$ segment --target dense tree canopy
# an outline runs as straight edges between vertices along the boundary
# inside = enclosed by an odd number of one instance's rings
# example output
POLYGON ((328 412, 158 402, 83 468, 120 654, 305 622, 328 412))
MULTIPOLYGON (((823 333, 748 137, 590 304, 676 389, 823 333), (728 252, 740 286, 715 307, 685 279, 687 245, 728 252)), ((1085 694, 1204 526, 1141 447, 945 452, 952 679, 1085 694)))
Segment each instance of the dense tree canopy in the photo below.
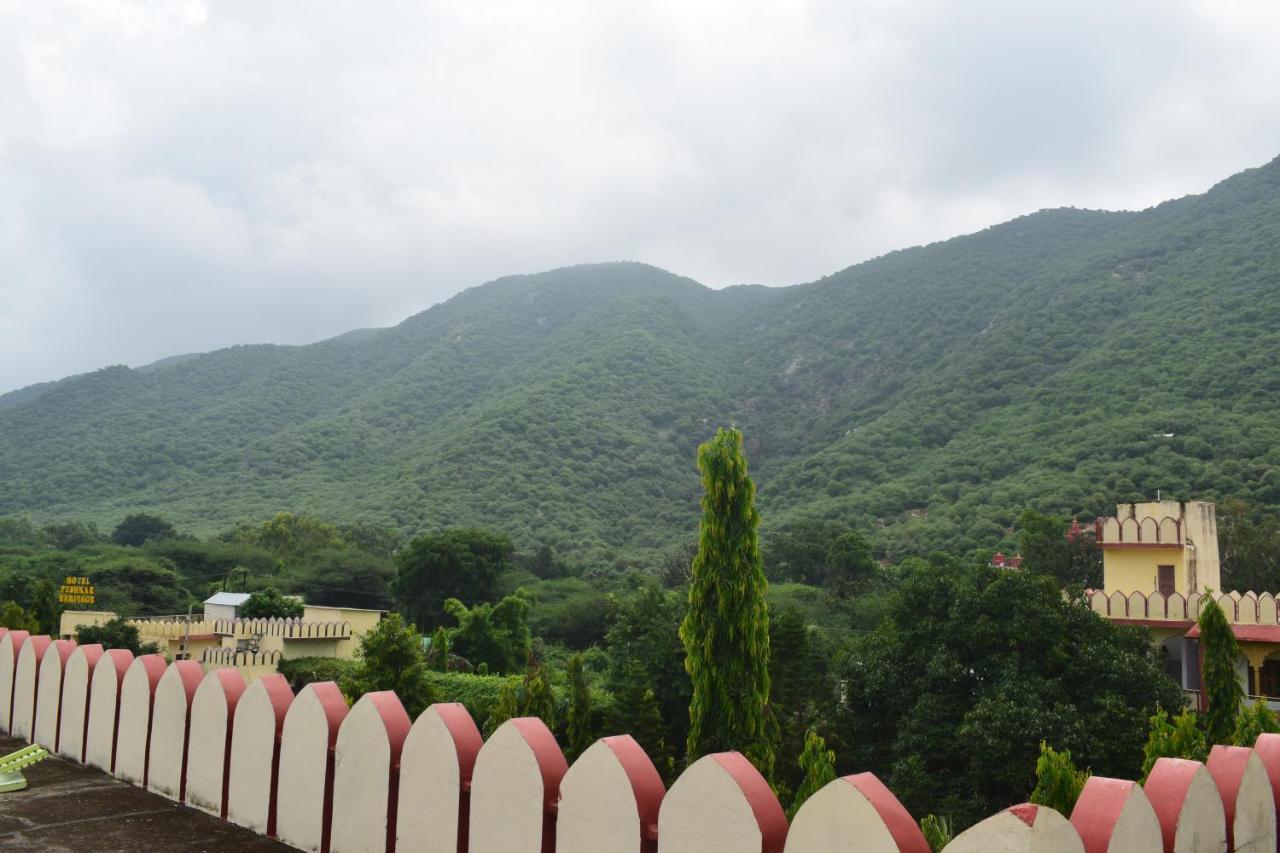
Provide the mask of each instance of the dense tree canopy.
POLYGON ((118 544, 125 546, 137 547, 153 540, 174 538, 176 531, 171 524, 158 516, 144 513, 137 513, 125 517, 115 528, 112 534, 112 540, 118 544))
POLYGON ((1181 707, 1182 691, 1164 673, 1145 630, 1113 626, 1079 602, 1066 599, 1052 577, 969 564, 940 557, 908 571, 892 597, 884 625, 855 643, 844 674, 847 697, 839 719, 846 750, 838 755, 846 767, 876 767, 912 812, 947 814, 962 825, 1025 798, 1031 789, 1041 740, 1067 750, 1096 774, 1132 778, 1140 771, 1150 716, 1160 707, 1181 707))
POLYGON ((466 604, 490 601, 496 593, 498 576, 508 568, 513 554, 513 547, 508 537, 476 529, 457 529, 413 539, 405 549, 396 555, 397 574, 394 587, 400 609, 411 622, 426 630, 441 624, 447 612, 445 604, 448 599, 457 599, 466 604))

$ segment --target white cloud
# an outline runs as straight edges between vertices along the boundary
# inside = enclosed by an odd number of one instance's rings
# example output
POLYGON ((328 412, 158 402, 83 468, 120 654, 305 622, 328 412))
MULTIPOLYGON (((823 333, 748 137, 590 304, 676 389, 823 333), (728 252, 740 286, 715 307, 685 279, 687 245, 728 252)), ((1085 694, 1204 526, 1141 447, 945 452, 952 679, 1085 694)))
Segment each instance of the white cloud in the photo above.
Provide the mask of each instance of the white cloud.
POLYGON ((0 0, 0 258, 0 390, 118 362, 137 364, 175 353, 255 341, 305 342, 362 325, 387 324, 489 277, 586 261, 627 258, 652 262, 717 286, 746 281, 781 284, 807 280, 891 249, 962 233, 1045 206, 1140 207, 1183 194, 1280 153, 1280 7, 1268 2, 942 2, 584 2, 577 0, 347 4, 110 0, 0 0))

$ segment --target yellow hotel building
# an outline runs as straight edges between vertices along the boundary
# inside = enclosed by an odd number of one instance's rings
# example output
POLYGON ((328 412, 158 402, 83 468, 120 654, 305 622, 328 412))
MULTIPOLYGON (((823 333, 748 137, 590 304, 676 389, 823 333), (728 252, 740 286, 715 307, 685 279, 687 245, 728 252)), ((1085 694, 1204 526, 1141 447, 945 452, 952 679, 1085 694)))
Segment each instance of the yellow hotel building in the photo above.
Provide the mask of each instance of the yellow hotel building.
MULTIPOLYGON (((1222 591, 1215 508, 1210 501, 1160 501, 1117 504, 1115 516, 1095 520, 1092 533, 1103 555, 1103 589, 1086 592, 1092 610, 1115 622, 1146 627, 1164 654, 1167 672, 1189 692, 1190 700, 1199 707, 1201 661, 1196 622, 1203 602, 1211 595, 1223 609, 1240 646, 1239 676, 1247 695, 1266 698, 1271 706, 1280 710, 1280 615, 1275 594, 1222 591)), ((1088 535, 1079 525, 1073 525, 1071 536, 1088 535)))

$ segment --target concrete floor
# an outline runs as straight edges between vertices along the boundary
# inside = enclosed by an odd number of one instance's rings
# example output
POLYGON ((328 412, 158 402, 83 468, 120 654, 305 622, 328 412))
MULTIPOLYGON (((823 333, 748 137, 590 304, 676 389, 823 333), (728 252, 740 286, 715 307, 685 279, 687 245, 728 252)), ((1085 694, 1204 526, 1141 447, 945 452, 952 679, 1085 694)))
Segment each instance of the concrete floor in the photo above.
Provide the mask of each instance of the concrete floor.
MULTIPOLYGON (((95 770, 53 756, 23 772, 30 786, 21 792, 0 794, 0 851, 41 851, 45 853, 115 853, 119 851, 214 853, 246 851, 253 853, 289 853, 292 848, 122 782, 95 770)), ((22 741, 0 736, 0 755, 27 745, 22 741)))

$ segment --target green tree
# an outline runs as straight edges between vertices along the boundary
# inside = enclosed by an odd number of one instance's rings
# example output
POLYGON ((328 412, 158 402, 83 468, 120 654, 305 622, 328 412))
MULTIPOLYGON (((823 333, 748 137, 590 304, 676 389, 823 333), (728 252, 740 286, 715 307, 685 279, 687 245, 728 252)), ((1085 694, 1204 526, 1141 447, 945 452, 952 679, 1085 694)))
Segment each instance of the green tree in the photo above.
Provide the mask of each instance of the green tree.
POLYGON ((585 669, 584 659, 582 653, 576 653, 569 659, 567 670, 570 694, 570 700, 566 718, 566 756, 571 762, 588 749, 595 739, 591 721, 592 709, 592 700, 585 669))
POLYGON ((666 737, 666 730, 658 700, 648 682, 648 673, 640 661, 631 661, 624 669, 626 675, 615 690, 615 717, 613 724, 616 730, 629 734, 644 749, 664 779, 670 782, 675 779, 675 760, 670 744, 666 737))
POLYGON ((127 515, 116 527, 112 534, 112 540, 121 546, 139 547, 151 540, 173 539, 177 534, 172 525, 158 516, 144 513, 127 515))
POLYGON ((415 538, 395 558, 397 574, 394 584, 394 592, 399 609, 411 621, 427 629, 442 623, 447 613, 445 602, 451 598, 474 604, 492 599, 496 593, 498 576, 510 566, 513 550, 510 540, 505 536, 478 529, 452 529, 439 534, 415 538))
POLYGON ((31 598, 30 613, 39 623, 41 632, 55 636, 60 633, 60 618, 63 608, 58 599, 58 587, 51 581, 47 579, 42 579, 35 582, 31 588, 31 598))
POLYGON ((1090 774, 1087 770, 1079 771, 1074 764, 1069 750, 1056 751, 1042 740, 1040 747, 1040 755, 1036 764, 1036 785, 1029 798, 1030 803, 1048 806, 1069 817, 1090 774))
POLYGON ((791 806, 788 810, 788 819, 793 818, 803 804, 812 796, 836 778, 835 763, 835 753, 827 749, 825 741, 817 732, 811 729, 806 733, 804 746, 797 763, 802 772, 802 781, 796 792, 791 806))
MULTIPOLYGON (((611 663, 608 678, 610 689, 619 696, 634 684, 635 666, 640 667, 640 683, 653 691, 664 726, 664 738, 669 745, 683 744, 687 738, 692 688, 685 666, 685 650, 679 634, 680 625, 687 610, 687 596, 661 589, 657 584, 646 583, 630 595, 614 596, 614 618, 606 636, 606 646, 611 663)), ((619 727, 619 731, 630 732, 629 728, 619 727)))
POLYGON ((0 626, 13 630, 24 630, 32 634, 37 634, 41 631, 38 619, 14 601, 7 601, 0 610, 0 626))
POLYGON ((532 664, 526 673, 521 710, 522 716, 538 717, 552 730, 556 729, 557 722, 555 694, 545 664, 532 664))
POLYGON ((1235 637, 1222 609, 1211 595, 1205 595, 1199 620, 1200 642, 1203 652, 1203 683, 1208 706, 1204 721, 1205 734, 1210 744, 1228 744, 1235 729, 1236 719, 1244 700, 1244 693, 1238 678, 1237 669, 1240 654, 1235 637))
POLYGON ((429 670, 441 672, 449 671, 452 654, 452 643, 448 632, 445 627, 441 626, 436 629, 432 637, 427 656, 429 670))
POLYGON ((68 521, 45 525, 42 529, 44 536, 53 548, 63 551, 69 551, 83 546, 101 543, 104 539, 94 524, 75 521, 68 521))
POLYGON ((339 548, 345 544, 338 528, 334 525, 312 517, 288 512, 281 512, 257 526, 244 526, 236 530, 232 537, 235 541, 249 544, 266 549, 287 564, 300 560, 308 553, 324 549, 339 548))
POLYGON ((763 571, 758 542, 759 516, 754 505, 755 489, 742 448, 742 435, 737 429, 720 429, 713 440, 699 447, 698 460, 705 493, 698 551, 693 563, 688 610, 680 632, 686 651, 686 667, 693 685, 687 752, 690 761, 711 752, 738 750, 748 757, 767 778, 772 776, 775 746, 770 739, 766 712, 770 691, 769 662, 769 621, 766 597, 767 582, 763 571))
POLYGON ((254 593, 238 608, 238 615, 243 618, 257 619, 270 618, 300 618, 305 610, 303 603, 296 598, 283 596, 273 585, 254 593))
POLYGON ((874 576, 878 567, 869 543, 857 532, 849 531, 836 538, 829 548, 826 559, 828 571, 826 585, 837 596, 844 598, 860 592, 874 576))
POLYGON ((497 605, 478 604, 469 609, 455 598, 445 602, 446 612, 458 622, 458 626, 450 631, 450 640, 453 651, 478 668, 482 666, 490 673, 515 673, 521 670, 528 658, 531 645, 531 638, 528 622, 530 599, 526 591, 520 588, 515 594, 505 597, 497 605))
POLYGON ((773 533, 765 540, 762 557, 767 577, 773 582, 797 582, 817 586, 825 586, 830 578, 833 550, 836 542, 847 530, 837 523, 822 519, 807 518, 797 521, 782 530, 773 533))
MULTIPOLYGON (((770 711, 778 726, 778 755, 797 756, 805 749, 808 730, 826 726, 834 695, 824 663, 814 648, 812 635, 803 615, 795 606, 789 606, 770 620, 770 686, 771 692, 770 711)), ((775 771, 774 784, 789 791, 796 791, 803 781, 800 767, 793 762, 781 762, 775 771)))
POLYGON ((499 691, 497 700, 492 707, 484 725, 484 733, 486 738, 493 734, 502 724, 520 715, 519 701, 515 685, 508 681, 502 685, 499 691))
POLYGON ((136 656, 159 652, 159 646, 154 643, 142 644, 138 629, 123 619, 116 617, 100 625, 84 625, 76 628, 76 640, 79 645, 99 644, 105 649, 127 649, 136 656))
POLYGON ((415 718, 434 700, 432 687, 426 675, 427 668, 421 635, 410 625, 406 625, 399 614, 391 613, 381 619, 375 627, 363 636, 357 651, 361 666, 357 681, 362 693, 387 690, 395 691, 411 717, 415 718))
POLYGON ((1208 748, 1203 731, 1198 724, 1197 715, 1189 709, 1185 708, 1172 720, 1167 710, 1159 709, 1150 717, 1148 737, 1143 749, 1144 758, 1140 773, 1140 782, 1145 783, 1147 776, 1158 759, 1164 757, 1181 758, 1204 762, 1208 757, 1208 748))
POLYGON ((1280 721, 1275 712, 1270 709, 1264 699, 1258 699, 1254 704, 1244 706, 1239 714, 1231 741, 1234 745, 1252 747, 1262 733, 1280 733, 1280 721))
POLYGON ((1091 536, 1085 535, 1073 539, 1068 537, 1068 524, 1063 519, 1041 513, 1033 509, 1027 509, 1018 518, 1019 548, 1024 560, 1024 565, 1028 570, 1051 575, 1065 586, 1076 585, 1098 589, 1102 584, 1102 565, 1100 552, 1091 536))
POLYGON ((1064 597, 1057 579, 1028 572, 1012 572, 937 555, 906 567, 895 590, 885 598, 885 619, 878 629, 853 639, 841 672, 842 700, 833 722, 840 737, 839 757, 849 770, 875 766, 909 811, 949 815, 960 828, 1024 798, 1032 786, 1041 739, 1070 750, 1076 761, 1102 775, 1131 779, 1138 771, 1151 717, 1158 706, 1175 707, 1184 703, 1183 692, 1167 675, 1145 629, 1117 626, 1092 613, 1082 601, 1064 597))

